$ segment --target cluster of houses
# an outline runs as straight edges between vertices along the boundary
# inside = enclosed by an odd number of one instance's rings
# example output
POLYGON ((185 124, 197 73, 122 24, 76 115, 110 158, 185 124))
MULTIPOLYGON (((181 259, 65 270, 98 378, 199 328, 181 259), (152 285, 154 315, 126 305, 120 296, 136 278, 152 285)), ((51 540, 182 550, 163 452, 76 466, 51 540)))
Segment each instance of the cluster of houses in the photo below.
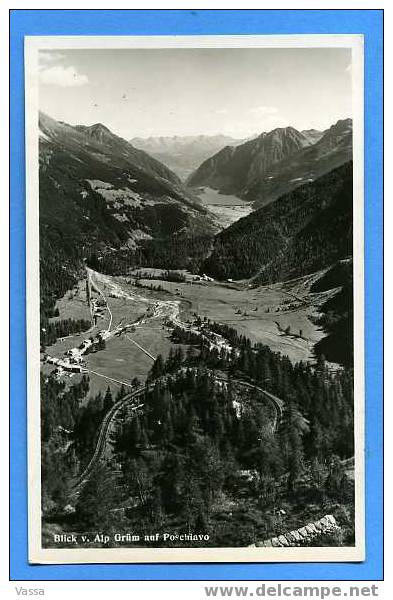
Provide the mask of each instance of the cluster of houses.
POLYGON ((103 313, 105 307, 100 301, 96 299, 92 299, 91 302, 91 312, 94 323, 94 327, 95 325, 96 327, 98 318, 102 318, 104 316, 103 313))
POLYGON ((53 357, 45 354, 44 359, 45 361, 58 367, 59 374, 64 370, 69 372, 76 373, 81 373, 83 368, 81 364, 74 362, 62 360, 61 358, 53 357))
MULTIPOLYGON (((46 354, 44 356, 44 361, 57 366, 59 370, 59 374, 63 371, 74 373, 82 373, 84 364, 83 356, 88 349, 92 347, 96 340, 92 338, 87 338, 77 347, 72 348, 66 351, 65 355, 66 359, 51 356, 46 354)), ((105 330, 98 333, 98 337, 104 338, 105 330)))

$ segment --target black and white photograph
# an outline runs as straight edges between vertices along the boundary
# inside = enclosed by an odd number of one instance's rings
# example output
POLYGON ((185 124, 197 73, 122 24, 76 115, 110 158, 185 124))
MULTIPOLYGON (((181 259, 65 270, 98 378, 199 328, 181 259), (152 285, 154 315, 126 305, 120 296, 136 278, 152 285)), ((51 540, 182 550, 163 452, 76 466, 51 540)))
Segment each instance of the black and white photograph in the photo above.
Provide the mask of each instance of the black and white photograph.
POLYGON ((29 492, 29 561, 35 563, 281 561, 359 561, 364 559, 363 451, 364 447, 363 348, 363 37, 354 35, 301 35, 297 36, 71 37, 26 38, 27 257, 29 492))

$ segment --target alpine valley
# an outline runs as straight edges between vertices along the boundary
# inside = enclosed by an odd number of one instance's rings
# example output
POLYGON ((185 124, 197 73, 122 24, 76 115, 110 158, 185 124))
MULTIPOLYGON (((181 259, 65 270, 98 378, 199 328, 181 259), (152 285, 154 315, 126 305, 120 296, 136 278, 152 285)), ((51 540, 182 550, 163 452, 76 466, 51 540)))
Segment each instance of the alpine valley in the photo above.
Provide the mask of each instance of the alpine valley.
POLYGON ((354 542, 353 312, 353 209, 352 120, 342 119, 324 131, 284 127, 263 132, 245 141, 222 136, 121 138, 102 124, 70 125, 39 114, 40 291, 41 349, 42 537, 44 548, 60 547, 53 541, 75 535, 72 547, 85 547, 86 532, 101 532, 88 547, 352 546, 354 542), (186 531, 184 543, 175 534, 186 531))

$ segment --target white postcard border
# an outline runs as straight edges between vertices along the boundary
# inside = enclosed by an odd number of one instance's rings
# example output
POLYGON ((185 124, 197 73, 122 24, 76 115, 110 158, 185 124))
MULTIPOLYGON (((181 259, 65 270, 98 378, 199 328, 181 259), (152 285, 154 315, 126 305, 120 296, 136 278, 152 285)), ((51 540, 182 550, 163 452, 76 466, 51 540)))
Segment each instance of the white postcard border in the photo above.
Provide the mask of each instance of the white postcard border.
POLYGON ((29 563, 36 564, 218 562, 322 562, 363 561, 365 556, 364 441, 365 430, 364 369, 364 165, 363 151, 364 145, 363 116, 364 106, 363 35, 306 35, 165 36, 25 36, 26 201, 26 303, 27 325, 27 373, 28 479, 29 563), (41 543, 41 458, 40 419, 39 270, 39 232, 38 81, 38 51, 43 50, 77 49, 220 48, 352 48, 353 141, 354 253, 354 396, 355 474, 355 547, 243 548, 173 548, 43 549, 41 543))

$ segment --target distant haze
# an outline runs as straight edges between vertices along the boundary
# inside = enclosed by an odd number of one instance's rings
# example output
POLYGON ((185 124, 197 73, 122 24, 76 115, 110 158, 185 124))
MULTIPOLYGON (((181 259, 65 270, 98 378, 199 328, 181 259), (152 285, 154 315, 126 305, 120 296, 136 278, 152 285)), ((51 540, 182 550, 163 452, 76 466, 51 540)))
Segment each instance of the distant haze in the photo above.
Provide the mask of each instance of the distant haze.
POLYGON ((300 130, 313 129, 324 130, 341 118, 352 117, 351 82, 351 49, 260 49, 192 49, 62 50, 40 52, 40 109, 56 119, 73 124, 89 125, 100 122, 125 139, 137 137, 160 136, 213 135, 222 134, 236 138, 243 138, 278 127, 290 125, 300 130))
POLYGON ((243 140, 236 140, 228 136, 217 135, 215 136, 154 137, 142 138, 132 138, 130 141, 132 145, 143 150, 163 163, 176 173, 181 179, 185 179, 204 161, 226 146, 239 144, 243 140))

